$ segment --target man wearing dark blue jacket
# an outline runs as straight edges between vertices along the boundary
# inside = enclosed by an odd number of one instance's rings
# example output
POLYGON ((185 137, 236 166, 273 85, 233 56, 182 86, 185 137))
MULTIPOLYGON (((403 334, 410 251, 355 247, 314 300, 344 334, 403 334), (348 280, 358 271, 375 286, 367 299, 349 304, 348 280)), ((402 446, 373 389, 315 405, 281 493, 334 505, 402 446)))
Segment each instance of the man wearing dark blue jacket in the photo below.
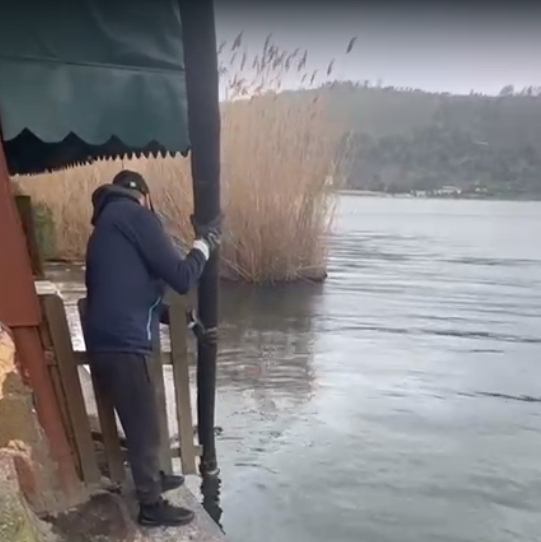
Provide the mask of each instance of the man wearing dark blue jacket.
POLYGON ((153 333, 157 332, 164 313, 163 297, 166 284, 180 294, 186 294, 197 282, 211 253, 219 245, 220 225, 218 219, 208 225, 198 225, 192 220, 196 235, 192 250, 183 258, 166 233, 160 220, 154 212, 147 183, 140 174, 124 170, 115 177, 112 184, 99 187, 92 196, 93 209, 92 224, 94 228, 87 245, 86 264, 87 303, 83 325, 87 352, 98 386, 110 396, 124 429, 129 461, 140 506, 138 522, 148 526, 184 525, 195 517, 192 511, 172 505, 160 496, 164 491, 178 487, 184 482, 181 476, 165 475, 160 469, 159 458, 160 438, 156 397, 149 370, 149 358, 152 352, 153 333))

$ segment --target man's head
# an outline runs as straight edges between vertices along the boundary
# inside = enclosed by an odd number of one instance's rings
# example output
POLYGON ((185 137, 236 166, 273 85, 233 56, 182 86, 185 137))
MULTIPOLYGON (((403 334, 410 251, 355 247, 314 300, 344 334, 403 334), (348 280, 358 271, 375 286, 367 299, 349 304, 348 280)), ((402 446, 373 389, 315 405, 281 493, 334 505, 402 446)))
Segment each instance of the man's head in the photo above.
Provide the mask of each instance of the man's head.
POLYGON ((142 205, 153 211, 153 207, 150 196, 150 191, 148 185, 141 174, 130 170, 121 170, 113 179, 112 184, 133 191, 137 196, 141 204, 142 205))

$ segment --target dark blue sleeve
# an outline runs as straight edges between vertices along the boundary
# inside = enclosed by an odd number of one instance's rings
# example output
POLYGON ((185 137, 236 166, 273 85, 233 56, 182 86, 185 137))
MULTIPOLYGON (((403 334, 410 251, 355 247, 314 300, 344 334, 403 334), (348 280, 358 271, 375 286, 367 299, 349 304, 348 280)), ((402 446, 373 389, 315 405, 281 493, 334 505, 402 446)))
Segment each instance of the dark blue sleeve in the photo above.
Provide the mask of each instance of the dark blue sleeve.
POLYGON ((206 261, 205 257, 201 251, 193 248, 183 259, 169 238, 157 216, 149 210, 139 205, 129 220, 122 221, 122 228, 127 235, 131 237, 149 268, 158 277, 179 294, 184 295, 197 283, 203 271, 206 261))

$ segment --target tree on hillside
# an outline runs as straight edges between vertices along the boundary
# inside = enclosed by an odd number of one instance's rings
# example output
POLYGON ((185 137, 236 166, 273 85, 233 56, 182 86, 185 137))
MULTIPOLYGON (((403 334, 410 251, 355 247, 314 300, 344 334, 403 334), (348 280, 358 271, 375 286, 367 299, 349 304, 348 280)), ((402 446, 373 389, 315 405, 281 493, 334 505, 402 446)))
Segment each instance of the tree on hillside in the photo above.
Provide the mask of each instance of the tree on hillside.
POLYGON ((541 94, 538 88, 530 87, 517 92, 512 85, 506 85, 496 97, 479 95, 461 96, 413 91, 406 91, 349 83, 335 83, 325 88, 330 119, 347 123, 352 133, 347 143, 350 156, 348 182, 350 188, 404 192, 420 190, 437 190, 447 186, 454 186, 466 192, 482 189, 494 195, 541 196, 541 94))

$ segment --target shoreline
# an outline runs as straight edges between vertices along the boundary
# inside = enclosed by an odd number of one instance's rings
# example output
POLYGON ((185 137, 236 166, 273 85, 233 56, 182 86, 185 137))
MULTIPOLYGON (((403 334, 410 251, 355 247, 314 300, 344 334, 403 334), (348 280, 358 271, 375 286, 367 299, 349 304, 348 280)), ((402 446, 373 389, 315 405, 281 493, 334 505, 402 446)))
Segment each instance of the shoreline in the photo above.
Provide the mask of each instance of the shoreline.
POLYGON ((416 196, 410 193, 394 194, 390 194, 386 192, 378 192, 366 190, 346 189, 340 189, 336 191, 337 195, 382 198, 428 200, 447 200, 470 201, 491 201, 524 202, 537 202, 541 201, 541 195, 537 197, 530 196, 526 197, 508 197, 486 196, 475 195, 469 196, 461 194, 453 195, 428 195, 416 196))
MULTIPOLYGON (((326 269, 316 273, 302 275, 294 279, 282 279, 265 282, 252 282, 244 280, 240 277, 236 277, 224 270, 219 277, 220 282, 231 285, 247 284, 257 286, 283 286, 303 284, 324 284, 328 276, 328 272, 326 269)), ((69 266, 75 268, 84 268, 85 262, 79 258, 72 259, 56 257, 44 259, 43 263, 46 267, 59 266, 69 266)), ((44 280, 52 279, 49 277, 44 280)), ((44 273, 47 275, 47 271, 44 273)))

